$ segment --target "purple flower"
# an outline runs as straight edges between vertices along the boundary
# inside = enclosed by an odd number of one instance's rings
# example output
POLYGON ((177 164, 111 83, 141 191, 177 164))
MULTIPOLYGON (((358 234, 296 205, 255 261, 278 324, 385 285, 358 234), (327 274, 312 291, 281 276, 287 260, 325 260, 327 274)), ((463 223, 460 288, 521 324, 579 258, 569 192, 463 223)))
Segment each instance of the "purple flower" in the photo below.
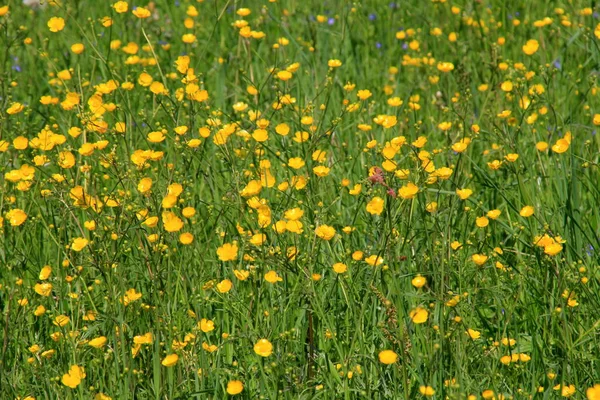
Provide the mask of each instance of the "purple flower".
POLYGON ((562 65, 560 61, 560 59, 556 59, 553 61, 553 65, 556 69, 560 70, 562 69, 562 65))
POLYGON ((377 17, 376 18, 376 14, 372 13, 368 15, 368 17, 370 21, 374 21, 377 17))
POLYGON ((329 26, 330 24, 330 26, 333 25, 334 25, 335 21, 335 19, 333 18, 329 18, 327 22, 329 26))

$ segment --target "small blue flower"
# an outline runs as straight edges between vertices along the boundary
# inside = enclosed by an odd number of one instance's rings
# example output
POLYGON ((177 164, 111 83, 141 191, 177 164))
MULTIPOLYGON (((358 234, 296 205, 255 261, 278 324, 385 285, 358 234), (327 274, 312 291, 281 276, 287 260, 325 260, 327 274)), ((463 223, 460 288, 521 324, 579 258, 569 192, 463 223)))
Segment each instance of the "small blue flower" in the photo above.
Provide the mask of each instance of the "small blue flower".
POLYGON ((562 65, 560 61, 560 59, 556 59, 553 61, 553 65, 556 69, 560 70, 562 69, 562 65))
POLYGON ((376 14, 372 13, 368 15, 368 17, 370 21, 374 21, 377 17, 376 18, 376 14))
POLYGON ((329 26, 330 24, 330 26, 333 25, 334 25, 335 21, 335 19, 333 18, 329 18, 327 22, 329 26))

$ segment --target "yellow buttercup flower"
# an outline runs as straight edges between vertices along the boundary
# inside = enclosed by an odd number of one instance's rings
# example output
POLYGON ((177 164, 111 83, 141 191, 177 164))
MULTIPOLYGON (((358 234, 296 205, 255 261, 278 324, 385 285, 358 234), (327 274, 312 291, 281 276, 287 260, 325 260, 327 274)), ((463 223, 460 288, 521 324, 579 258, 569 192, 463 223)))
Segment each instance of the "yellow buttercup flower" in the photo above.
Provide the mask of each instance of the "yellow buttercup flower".
POLYGON ((378 357, 380 362, 387 365, 396 363, 397 362, 398 356, 393 350, 384 350, 380 352, 379 351, 378 357))
POLYGON ((242 392, 244 387, 242 382, 238 380, 232 380, 227 383, 227 387, 226 390, 229 395, 236 395, 242 392))
POLYGON ((415 197, 419 190, 418 186, 417 186, 411 182, 409 182, 409 183, 403 186, 398 190, 398 194, 401 198, 406 199, 412 199, 415 197))
POLYGON ((332 239, 335 236, 336 232, 334 228, 330 226, 326 225, 319 225, 315 230, 315 234, 320 238, 328 241, 332 239))
POLYGON ((383 199, 379 197, 374 197, 368 204, 367 202, 366 208, 367 212, 374 215, 379 215, 382 213, 384 206, 385 203, 383 199))
POLYGON ((414 324, 422 324, 426 322, 428 318, 429 312, 425 309, 421 307, 418 307, 410 311, 409 315, 414 324))
POLYGON ((184 224, 182 220, 174 213, 169 211, 162 212, 162 220, 164 228, 168 232, 177 232, 182 229, 184 224))
POLYGON ((283 278, 278 275, 276 271, 272 270, 270 271, 269 271, 264 275, 264 279, 268 282, 273 284, 283 281, 283 278))
POLYGON ((231 243, 226 243, 217 249, 217 253, 219 260, 224 261, 232 261, 237 259, 238 255, 238 247, 236 242, 231 243))
POLYGON ((45 297, 49 296, 51 293, 53 286, 51 283, 43 283, 39 284, 34 285, 34 291, 38 294, 45 297))
POLYGON ((63 375, 61 381, 64 385, 72 389, 76 388, 86 376, 84 368, 77 365, 72 365, 69 370, 68 373, 63 375))
POLYGON ((107 342, 107 338, 105 336, 101 336, 93 339, 88 342, 88 345, 95 348, 100 348, 104 347, 107 342))
POLYGON ((147 8, 143 7, 137 7, 131 12, 138 18, 143 19, 147 18, 151 16, 151 13, 147 8))
POLYGON ((48 21, 47 25, 50 31, 55 33, 63 30, 65 26, 65 20, 61 17, 53 17, 48 20, 48 21))
POLYGON ((71 249, 74 251, 80 252, 82 250, 88 245, 89 241, 85 238, 80 237, 78 238, 73 239, 73 243, 71 245, 71 249))
POLYGON ((232 288, 233 287, 232 282, 228 279, 224 279, 226 280, 223 280, 216 285, 217 286, 217 290, 221 293, 225 293, 229 292, 232 288))
POLYGON ((161 364, 166 367, 171 367, 177 364, 179 357, 177 354, 168 354, 161 362, 161 364))
POLYGON ((262 357, 268 357, 272 354, 273 350, 273 346, 269 340, 265 339, 259 339, 254 346, 254 352, 258 355, 262 357))
POLYGON ((19 226, 23 224, 27 218, 27 214, 22 210, 17 208, 11 210, 5 214, 5 218, 6 218, 11 226, 19 226))
POLYGON ((421 386, 419 387, 419 391, 423 396, 428 397, 430 397, 434 395, 435 394, 435 390, 430 386, 421 386))
POLYGON ((523 45, 522 49, 525 54, 528 55, 533 55, 538 50, 539 46, 539 44, 537 40, 533 39, 527 41, 525 45, 523 45))
POLYGON ((347 271, 347 267, 345 264, 341 263, 334 263, 332 267, 335 272, 339 274, 345 273, 347 271))
POLYGON ((488 256, 487 256, 483 254, 473 254, 472 257, 473 262, 478 266, 482 266, 488 260, 488 256))
POLYGON ((201 328, 202 332, 207 333, 213 330, 214 330, 214 322, 205 318, 204 318, 198 323, 200 330, 201 328))

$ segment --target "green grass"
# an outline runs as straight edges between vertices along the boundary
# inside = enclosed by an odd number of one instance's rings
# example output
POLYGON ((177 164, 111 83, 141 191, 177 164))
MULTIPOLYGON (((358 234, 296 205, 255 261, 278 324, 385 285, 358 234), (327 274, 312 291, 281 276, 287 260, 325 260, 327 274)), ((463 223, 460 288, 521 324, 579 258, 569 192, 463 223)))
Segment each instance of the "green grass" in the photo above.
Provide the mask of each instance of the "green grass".
POLYGON ((150 18, 138 19, 131 10, 118 14, 110 3, 69 0, 33 10, 10 0, 0 19, 0 188, 0 397, 10 399, 188 399, 225 398, 233 380, 244 384, 237 398, 449 399, 600 398, 600 364, 600 188, 600 142, 594 121, 600 107, 596 78, 600 57, 598 20, 588 2, 420 1, 390 3, 386 1, 154 1, 150 18), (314 232, 324 224, 335 228, 335 236, 325 240, 314 232), (382 350, 393 350, 398 359, 389 365, 379 361, 382 350), (50 17, 63 17, 65 29, 50 32, 50 17), (261 357, 254 349, 260 338, 273 344, 261 357), (209 98, 194 101, 185 90, 206 90, 209 98), (532 38, 540 47, 529 56, 522 48, 532 38), (190 56, 189 71, 175 64, 182 55, 190 56), (302 209, 301 230, 288 210, 302 209), (243 21, 263 38, 246 37, 243 21), (224 256, 223 245, 236 243, 238 251, 224 256), (381 115, 397 119, 387 127, 377 123, 381 115), (175 365, 163 366, 166 355, 178 354, 175 365), (474 193, 462 200, 455 191, 467 187, 474 193), (413 196, 404 194, 409 181, 419 188, 413 196), (376 196, 384 201, 380 210, 370 214, 376 196), (162 85, 143 85, 143 72, 162 85), (296 169, 287 164, 295 156, 305 164, 296 169), (180 225, 165 220, 168 211, 180 218, 180 225), (54 323, 61 314, 70 318, 62 328, 54 323), (501 212, 498 218, 480 219, 493 209, 501 212), (85 377, 77 377, 71 366, 84 367, 85 377), (163 132, 162 142, 148 137, 149 132, 163 132), (152 188, 144 193, 143 177, 152 179, 152 188), (357 91, 369 89, 372 95, 361 101, 357 91), (78 42, 86 47, 79 55, 70 47, 78 42), (288 135, 278 134, 276 126, 286 123, 288 135), (479 266, 472 257, 476 254, 489 257, 479 266), (335 263, 345 263, 347 271, 335 273, 335 263), (290 80, 279 79, 286 67, 292 72, 290 80), (44 265, 53 269, 47 277, 39 276, 44 265), (189 244, 179 236, 184 232, 194 236, 189 244), (244 7, 252 11, 245 17, 235 13, 244 7), (173 184, 181 184, 182 193, 173 195, 173 184), (444 73, 442 62, 452 63, 453 69, 444 73), (469 138, 466 150, 454 145, 469 138), (95 348, 89 340, 107 338, 95 348), (79 252, 77 238, 88 240, 79 252), (342 66, 327 66, 335 58, 342 66))

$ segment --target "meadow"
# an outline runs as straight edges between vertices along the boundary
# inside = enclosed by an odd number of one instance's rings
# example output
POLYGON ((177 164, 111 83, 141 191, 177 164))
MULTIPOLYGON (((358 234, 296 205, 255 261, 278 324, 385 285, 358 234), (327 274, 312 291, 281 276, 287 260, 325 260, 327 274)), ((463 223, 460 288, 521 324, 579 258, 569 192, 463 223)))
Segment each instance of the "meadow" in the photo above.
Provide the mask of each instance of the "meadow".
POLYGON ((600 6, 588 1, 421 0, 405 1, 371 0, 157 0, 153 1, 4 0, 0 14, 0 399, 469 399, 600 399, 600 88, 600 6))

